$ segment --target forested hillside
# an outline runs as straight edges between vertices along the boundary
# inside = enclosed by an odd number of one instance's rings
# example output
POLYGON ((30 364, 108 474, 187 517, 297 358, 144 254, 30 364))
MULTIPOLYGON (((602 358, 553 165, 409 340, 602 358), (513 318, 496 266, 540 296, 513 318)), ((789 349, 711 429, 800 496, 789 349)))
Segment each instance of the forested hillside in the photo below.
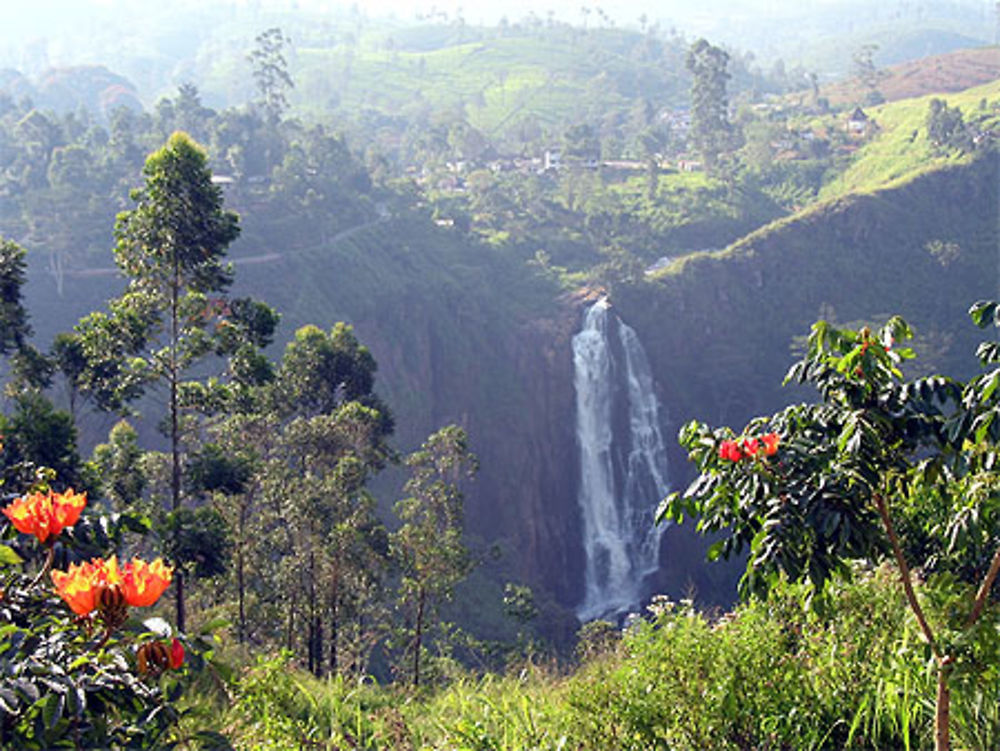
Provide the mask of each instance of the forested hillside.
MULTIPOLYGON (((192 748, 265 737, 280 745, 324 735, 347 747, 754 747, 877 748, 932 737, 933 680, 898 643, 923 636, 946 683, 954 667, 958 736, 968 749, 984 741, 965 691, 978 680, 991 687, 982 612, 992 613, 992 507, 956 527, 938 516, 995 462, 994 386, 974 377, 996 357, 966 313, 973 301, 998 298, 1000 89, 986 48, 884 71, 869 44, 857 50, 850 78, 831 88, 803 66, 759 65, 751 52, 687 38, 644 17, 638 29, 619 27, 603 12, 579 25, 539 15, 477 27, 460 17, 374 22, 356 8, 310 24, 305 13, 284 29, 268 14, 220 16, 185 40, 164 30, 145 69, 123 50, 117 59, 148 76, 134 83, 104 63, 0 72, 0 344, 6 379, 0 462, 9 495, 0 564, 8 570, 0 603, 13 627, 0 631, 0 649, 23 656, 52 618, 49 654, 74 654, 73 675, 58 692, 26 668, 0 687, 0 743, 33 735, 42 745, 74 734, 126 746, 149 721, 154 740, 184 733, 192 748), (664 506, 675 523, 707 492, 737 504, 764 499, 780 511, 811 492, 818 460, 873 489, 867 510, 840 510, 788 548, 759 546, 778 522, 747 515, 730 563, 706 565, 705 552, 720 539, 678 522, 646 535, 662 497, 695 481, 686 497, 664 506), (938 589, 929 627, 876 561, 919 559, 924 574, 970 611, 959 628, 938 589), (775 558, 771 597, 735 608, 739 572, 775 558), (835 411, 815 424, 779 412, 791 402, 819 399, 835 411), (890 491, 906 494, 899 543, 879 504, 890 491), (471 689, 469 674, 522 666, 521 678, 471 689), (119 730, 88 720, 98 698, 125 713, 119 730), (199 720, 180 712, 163 691, 194 689, 199 720), (541 657, 586 666, 569 680, 536 668, 541 657), (88 649, 118 660, 108 676, 84 674, 88 649), (134 617, 169 591, 171 623, 134 617), (211 685, 210 674, 235 697, 210 721, 211 685), (168 49, 176 48, 188 81, 166 88, 168 49), (413 686, 405 707, 364 680, 413 686), (652 654, 668 647, 687 677, 674 681, 652 654), (592 600, 625 579, 635 595, 627 602, 592 600), (676 438, 688 420, 708 422, 700 442, 676 438), (605 483, 612 508, 604 517, 587 507, 605 483), (283 675, 292 664, 331 682, 323 686, 283 675), (789 366, 803 358, 798 379, 821 387, 781 386, 789 366), (797 716, 788 703, 807 684, 814 702, 797 716), (740 677, 767 673, 776 680, 749 694, 740 677), (880 409, 876 427, 834 428, 880 409), (705 717, 678 694, 700 685, 705 717), (492 719, 478 714, 466 689, 497 708, 492 719), (797 569, 798 556, 818 539, 829 546, 797 569), (896 705, 877 687, 906 680, 896 705), (752 696, 753 712, 729 712, 741 695, 752 696), (893 625, 886 635, 871 630, 872 612, 893 625), (847 648, 838 638, 855 629, 867 641, 847 648), (835 333, 806 341, 816 319, 835 333), (79 621, 47 614, 65 601, 79 621), (642 671, 649 699, 632 692, 642 671), (498 731, 507 745, 475 741, 498 731), (51 577, 60 600, 40 593, 51 577), (415 693, 427 683, 454 693, 415 693), (638 511, 621 499, 646 494, 638 511), (227 676, 226 659, 247 671, 227 676), (795 610, 816 594, 816 610, 795 610)), ((965 494, 976 504, 995 495, 985 480, 965 494)), ((986 327, 995 308, 978 306, 975 323, 986 327)))

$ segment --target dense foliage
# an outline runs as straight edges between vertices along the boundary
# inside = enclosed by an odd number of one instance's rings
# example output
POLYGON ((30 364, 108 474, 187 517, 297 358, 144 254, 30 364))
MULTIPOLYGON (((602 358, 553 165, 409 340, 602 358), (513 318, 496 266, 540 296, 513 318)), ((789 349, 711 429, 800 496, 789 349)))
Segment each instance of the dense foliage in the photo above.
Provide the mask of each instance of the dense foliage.
MULTIPOLYGON (((850 574, 850 562, 891 557, 899 571, 907 604, 934 659, 937 680, 935 749, 949 750, 951 686, 992 680, 989 665, 980 661, 982 643, 996 638, 996 627, 980 620, 1000 570, 1000 553, 995 524, 999 508, 992 473, 996 460, 996 386, 999 381, 997 344, 985 341, 977 352, 987 371, 964 385, 940 376, 905 380, 899 365, 914 353, 903 345, 913 332, 898 316, 880 329, 839 330, 822 321, 814 325, 805 357, 792 367, 787 378, 816 386, 821 402, 797 405, 751 423, 737 437, 727 428, 713 430, 695 421, 682 428, 681 440, 701 474, 685 491, 672 494, 664 503, 661 516, 680 521, 688 514, 697 517, 699 530, 720 536, 709 552, 712 559, 749 552, 742 587, 748 593, 765 592, 783 577, 809 582, 820 595, 831 578, 850 574), (916 566, 931 574, 945 557, 959 560, 956 567, 980 585, 962 598, 955 592, 951 616, 942 623, 931 623, 914 588, 911 572, 916 566), (901 540, 893 517, 905 517, 913 533, 901 540)), ((980 302, 969 311, 975 323, 984 327, 1000 323, 997 302, 980 302)))
MULTIPOLYGON (((5 748, 30 749, 73 748, 165 748, 183 712, 176 702, 213 654, 203 639, 174 634, 167 621, 139 617, 135 609, 153 606, 170 584, 173 570, 160 559, 150 563, 138 558, 119 562, 116 556, 85 558, 116 547, 126 529, 143 529, 142 519, 107 514, 87 508, 86 494, 54 491, 48 483, 52 473, 43 471, 34 485, 23 496, 8 497, 3 512, 9 521, 0 550, 0 575, 2 579, 0 642, 0 740, 5 748), (25 542, 24 534, 35 537, 35 542, 25 542)), ((195 733, 205 741, 219 736, 211 731, 195 733)))

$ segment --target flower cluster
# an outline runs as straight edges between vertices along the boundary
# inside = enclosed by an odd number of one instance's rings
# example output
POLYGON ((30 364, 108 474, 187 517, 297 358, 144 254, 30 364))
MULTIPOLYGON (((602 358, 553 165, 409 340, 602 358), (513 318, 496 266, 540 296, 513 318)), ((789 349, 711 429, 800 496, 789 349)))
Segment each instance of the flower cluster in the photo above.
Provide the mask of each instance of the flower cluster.
POLYGON ((756 437, 750 437, 739 440, 724 440, 719 447, 719 458, 733 462, 737 462, 743 459, 751 459, 763 456, 772 456, 777 452, 780 439, 778 433, 772 432, 756 437))
POLYGON ((160 559, 148 563, 136 558, 120 566, 115 555, 107 559, 95 558, 88 562, 71 564, 68 571, 52 571, 52 579, 59 595, 77 615, 87 616, 96 610, 104 611, 121 607, 121 601, 130 606, 143 607, 153 605, 166 589, 171 581, 173 570, 160 559))
POLYGON ((41 543, 53 540, 67 527, 73 526, 78 520, 87 500, 86 493, 76 493, 70 489, 62 493, 50 491, 43 493, 32 493, 16 499, 2 510, 5 515, 19 532, 35 535, 41 543))

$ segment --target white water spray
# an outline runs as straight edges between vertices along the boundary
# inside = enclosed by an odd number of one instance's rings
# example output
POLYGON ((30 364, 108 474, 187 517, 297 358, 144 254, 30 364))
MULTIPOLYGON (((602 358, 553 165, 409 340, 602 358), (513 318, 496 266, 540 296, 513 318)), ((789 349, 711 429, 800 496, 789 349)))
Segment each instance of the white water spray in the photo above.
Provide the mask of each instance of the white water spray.
POLYGON ((642 579, 657 569, 662 528, 654 523, 655 510, 660 500, 669 492, 666 450, 660 427, 659 406, 648 360, 636 333, 612 312, 606 297, 587 309, 582 329, 572 340, 581 475, 579 499, 582 514, 585 556, 585 596, 576 613, 582 621, 608 616, 636 606, 642 597, 642 579))

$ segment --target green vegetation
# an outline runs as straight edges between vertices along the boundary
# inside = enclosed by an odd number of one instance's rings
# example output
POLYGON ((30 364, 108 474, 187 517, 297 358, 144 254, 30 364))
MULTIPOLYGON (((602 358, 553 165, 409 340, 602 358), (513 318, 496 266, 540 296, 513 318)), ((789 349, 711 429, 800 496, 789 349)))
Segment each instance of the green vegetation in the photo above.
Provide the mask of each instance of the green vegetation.
MULTIPOLYGON (((87 488, 94 503, 77 528, 42 548, 27 545, 10 524, 0 529, 0 604, 10 621, 0 629, 2 743, 210 748, 928 748, 992 748, 1000 735, 993 467, 1000 433, 994 373, 967 380, 954 313, 965 301, 940 289, 992 295, 995 278, 997 83, 957 95, 879 105, 855 123, 820 101, 766 99, 761 92, 800 86, 803 76, 760 76, 739 53, 652 30, 580 29, 551 21, 524 28, 469 29, 464 23, 343 36, 266 30, 253 51, 219 55, 215 75, 232 85, 237 53, 258 85, 256 102, 216 112, 187 83, 148 112, 58 115, 0 96, 0 229, 32 249, 2 239, 0 349, 12 376, 0 465, 11 490, 42 481, 87 488), (672 419, 743 420, 784 403, 773 374, 806 346, 799 380, 818 383, 826 402, 790 408, 740 434, 690 426, 683 437, 703 476, 670 506, 674 516, 695 513, 716 537, 711 555, 751 550, 743 604, 714 611, 657 598, 644 618, 584 624, 571 660, 577 593, 568 344, 583 300, 603 289, 645 342, 672 419), (180 633, 192 657, 183 667, 165 649, 166 621, 128 621, 113 580, 94 585, 89 610, 48 590, 51 560, 75 564, 108 551, 163 554, 172 564, 178 628, 217 637, 213 646, 180 633), (931 362, 957 378, 903 378, 898 345, 910 329, 885 314, 899 303, 914 305, 931 362), (22 297, 27 257, 56 283, 32 322, 44 338, 80 319, 45 351, 33 347, 22 297), (112 211, 125 284, 83 285, 104 272, 112 211), (279 323, 276 310, 229 290, 265 291, 290 328, 283 352, 270 345, 279 323), (685 52, 690 52, 696 113, 686 118, 685 52), (830 319, 807 345, 798 326, 819 314, 830 319), (86 458, 83 450, 105 438, 107 411, 131 411, 86 458), (869 322, 844 330, 837 315, 869 322)), ((671 559, 657 585, 729 603, 727 576, 671 559)), ((680 560, 697 549, 676 525, 669 532, 680 560)), ((976 307, 977 323, 997 320, 996 305, 976 307)), ((997 347, 985 344, 980 359, 995 368, 997 347)))
MULTIPOLYGON (((989 679, 989 665, 978 660, 981 645, 997 637, 995 627, 979 621, 1000 569, 1000 547, 995 544, 995 521, 1000 511, 992 490, 993 445, 1000 434, 993 394, 1000 377, 998 347, 988 341, 977 351, 986 372, 964 385, 941 376, 904 380, 899 366, 915 355, 905 344, 913 332, 896 316, 878 331, 837 329, 820 320, 813 328, 805 357, 792 367, 786 379, 816 386, 822 402, 796 405, 752 422, 739 434, 693 422, 682 428, 680 440, 701 473, 684 492, 675 492, 664 503, 662 516, 678 521, 694 515, 702 532, 721 536, 708 552, 711 559, 749 552, 741 589, 746 593, 765 592, 784 577, 809 583, 819 597, 830 580, 849 573, 851 561, 874 561, 890 554, 898 570, 907 604, 934 659, 936 682, 934 746, 938 751, 950 749, 950 706, 953 679, 966 685, 989 679), (956 591, 949 593, 953 611, 944 623, 932 624, 914 590, 911 571, 918 567, 927 574, 940 567, 964 572, 980 585, 963 597, 956 591), (894 517, 908 519, 910 543, 900 538, 894 517)), ((1000 323, 997 303, 977 303, 969 313, 980 327, 1000 323)))
MULTIPOLYGON (((821 199, 830 199, 854 193, 871 191, 890 186, 951 164, 969 163, 977 151, 974 147, 941 149, 927 129, 928 112, 935 97, 927 96, 882 105, 867 111, 878 129, 877 136, 866 141, 852 158, 840 176, 828 182, 820 194, 821 199)), ((999 121, 1000 83, 995 82, 944 97, 949 106, 958 108, 975 122, 970 129, 975 132, 996 130, 999 121), (979 104, 985 100, 987 105, 984 111, 979 104)))
MULTIPOLYGON (((648 614, 569 671, 550 664, 528 662, 502 676, 459 674, 419 695, 341 679, 318 681, 288 668, 287 657, 261 660, 245 669, 235 685, 236 700, 224 722, 237 749, 288 747, 310 742, 373 749, 491 748, 512 751, 525 748, 644 749, 667 747, 685 750, 784 747, 800 749, 928 749, 933 725, 933 682, 926 672, 917 626, 908 618, 892 569, 857 569, 853 583, 834 586, 822 612, 803 606, 805 590, 782 583, 765 599, 751 601, 726 614, 704 615, 683 602, 655 599, 648 614)), ((1000 728, 989 707, 997 690, 996 677, 968 685, 968 694, 954 707, 955 748, 986 749, 1000 728)), ((996 659, 996 642, 984 643, 983 660, 996 659)))

